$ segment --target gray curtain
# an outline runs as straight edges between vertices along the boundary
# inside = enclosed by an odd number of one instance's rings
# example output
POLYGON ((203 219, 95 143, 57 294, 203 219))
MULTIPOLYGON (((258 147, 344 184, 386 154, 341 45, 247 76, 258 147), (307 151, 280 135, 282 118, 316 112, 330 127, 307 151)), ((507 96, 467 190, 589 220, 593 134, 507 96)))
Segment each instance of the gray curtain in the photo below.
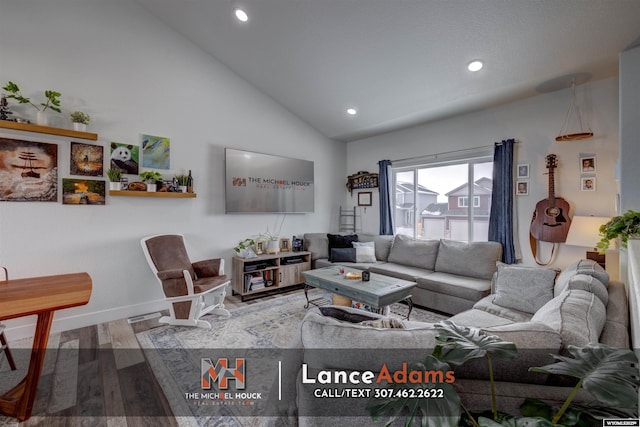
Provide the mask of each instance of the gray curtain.
POLYGON ((513 186, 513 164, 514 146, 515 142, 512 138, 495 144, 493 166, 493 183, 492 200, 489 224, 489 240, 499 242, 503 245, 503 262, 510 264, 517 263, 514 246, 513 215, 513 199, 514 195, 513 186))
POLYGON ((390 160, 382 160, 378 162, 379 166, 379 196, 380 204, 379 202, 380 216, 380 226, 379 235, 393 235, 393 228, 392 217, 393 213, 391 204, 390 189, 390 177, 389 177, 391 162, 390 160))

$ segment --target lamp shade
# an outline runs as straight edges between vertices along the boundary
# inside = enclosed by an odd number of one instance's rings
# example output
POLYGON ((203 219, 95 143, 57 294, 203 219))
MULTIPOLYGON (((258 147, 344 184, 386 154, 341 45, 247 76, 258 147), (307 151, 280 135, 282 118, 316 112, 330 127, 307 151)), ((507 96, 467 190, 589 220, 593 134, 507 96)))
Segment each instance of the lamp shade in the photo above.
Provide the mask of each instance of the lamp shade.
POLYGON ((595 248, 597 244, 601 239, 599 232, 600 226, 608 222, 611 219, 607 217, 583 216, 573 216, 570 227, 565 243, 568 245, 595 248))

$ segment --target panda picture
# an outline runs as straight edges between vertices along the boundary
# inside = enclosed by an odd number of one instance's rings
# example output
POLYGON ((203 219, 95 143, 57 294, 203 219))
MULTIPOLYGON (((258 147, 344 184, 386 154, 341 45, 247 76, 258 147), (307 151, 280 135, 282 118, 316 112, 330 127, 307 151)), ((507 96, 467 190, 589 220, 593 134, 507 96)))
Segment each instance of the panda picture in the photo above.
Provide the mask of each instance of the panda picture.
POLYGON ((111 145, 111 154, 110 159, 111 167, 120 169, 127 174, 138 174, 139 169, 138 154, 138 147, 131 145, 123 144, 112 142, 111 145))

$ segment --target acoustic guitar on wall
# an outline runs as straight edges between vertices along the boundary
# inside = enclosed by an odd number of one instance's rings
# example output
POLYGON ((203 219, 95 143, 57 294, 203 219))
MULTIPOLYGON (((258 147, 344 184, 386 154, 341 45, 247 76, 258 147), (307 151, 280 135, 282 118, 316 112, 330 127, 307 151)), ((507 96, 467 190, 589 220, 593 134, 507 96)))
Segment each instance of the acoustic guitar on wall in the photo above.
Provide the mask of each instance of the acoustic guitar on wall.
POLYGON ((554 154, 549 154, 546 158, 546 167, 548 168, 549 182, 549 197, 539 201, 536 205, 530 228, 530 233, 536 240, 540 241, 558 243, 565 242, 569 229, 571 221, 569 217, 569 203, 560 197, 555 197, 554 169, 557 167, 557 156, 554 154))

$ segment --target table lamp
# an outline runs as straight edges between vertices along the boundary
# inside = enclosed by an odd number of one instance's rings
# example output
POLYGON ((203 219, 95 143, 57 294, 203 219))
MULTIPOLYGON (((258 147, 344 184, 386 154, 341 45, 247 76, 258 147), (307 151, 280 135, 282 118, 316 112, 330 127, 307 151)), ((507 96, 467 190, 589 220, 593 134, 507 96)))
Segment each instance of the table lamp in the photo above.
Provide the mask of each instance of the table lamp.
POLYGON ((600 254, 596 246, 601 239, 599 232, 600 226, 608 222, 611 219, 607 217, 583 216, 573 216, 565 244, 575 246, 589 247, 591 249, 586 251, 586 258, 593 260, 605 268, 605 254, 600 254))

